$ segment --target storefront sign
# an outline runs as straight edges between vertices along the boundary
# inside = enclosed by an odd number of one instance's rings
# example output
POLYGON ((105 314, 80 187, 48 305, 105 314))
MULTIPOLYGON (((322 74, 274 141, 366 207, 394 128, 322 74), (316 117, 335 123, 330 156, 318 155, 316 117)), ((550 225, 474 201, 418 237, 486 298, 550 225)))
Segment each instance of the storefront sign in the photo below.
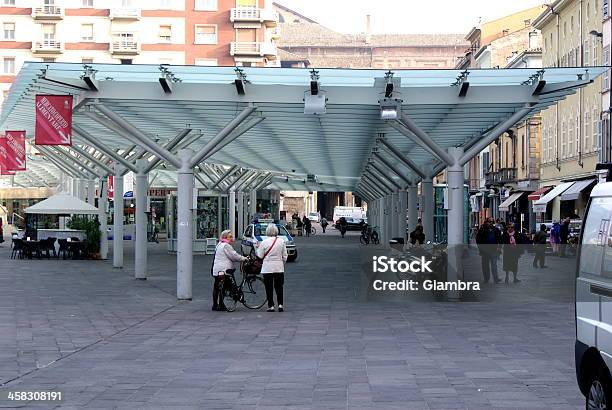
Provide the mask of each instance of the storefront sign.
POLYGON ((8 170, 17 171, 26 171, 26 162, 25 139, 26 131, 6 131, 5 136, 5 148, 6 152, 5 165, 8 170))
POLYGON ((35 105, 36 118, 35 141, 36 145, 71 145, 72 125, 72 117, 73 97, 69 95, 37 95, 35 105))

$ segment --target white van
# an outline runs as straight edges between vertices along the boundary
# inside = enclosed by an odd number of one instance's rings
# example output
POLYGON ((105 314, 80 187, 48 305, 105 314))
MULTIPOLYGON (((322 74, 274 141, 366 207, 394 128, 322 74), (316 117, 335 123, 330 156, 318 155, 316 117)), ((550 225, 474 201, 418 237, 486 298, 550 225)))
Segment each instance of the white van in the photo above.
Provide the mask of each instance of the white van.
POLYGON ((586 408, 612 408, 612 382, 610 372, 612 364, 612 214, 612 182, 605 182, 595 186, 592 191, 582 229, 577 264, 576 301, 576 330, 575 359, 577 380, 581 391, 586 397, 586 408))

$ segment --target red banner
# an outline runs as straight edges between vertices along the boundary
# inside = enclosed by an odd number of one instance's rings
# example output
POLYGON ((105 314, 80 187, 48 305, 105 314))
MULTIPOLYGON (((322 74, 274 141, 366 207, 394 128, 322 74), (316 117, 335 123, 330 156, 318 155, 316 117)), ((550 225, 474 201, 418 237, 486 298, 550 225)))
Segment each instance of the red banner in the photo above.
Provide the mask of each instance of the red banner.
POLYGON ((108 183, 106 184, 108 185, 107 190, 107 195, 109 199, 113 199, 114 197, 114 177, 109 175, 107 179, 108 183))
POLYGON ((10 175, 15 175, 15 171, 9 170, 7 169, 6 162, 7 155, 6 144, 6 140, 4 137, 0 137, 0 174, 1 176, 10 175))
POLYGON ((71 145, 72 123, 72 114, 73 98, 69 95, 36 95, 36 117, 35 140, 36 145, 71 145))
POLYGON ((5 131, 5 146, 6 154, 5 165, 8 170, 17 171, 26 171, 26 158, 25 141, 26 131, 5 131))

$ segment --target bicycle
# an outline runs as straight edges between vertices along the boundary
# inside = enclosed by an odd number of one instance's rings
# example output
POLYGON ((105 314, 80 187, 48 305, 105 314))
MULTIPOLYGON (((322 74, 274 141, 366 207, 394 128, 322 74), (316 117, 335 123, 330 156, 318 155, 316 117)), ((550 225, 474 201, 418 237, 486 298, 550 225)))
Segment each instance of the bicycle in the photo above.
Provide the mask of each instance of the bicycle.
POLYGON ((360 243, 364 245, 368 245, 371 243, 375 245, 377 245, 380 243, 379 236, 376 230, 376 227, 373 227, 365 226, 361 233, 360 239, 360 243))
MULTIPOLYGON (((312 236, 316 235, 317 232, 315 228, 313 227, 311 227, 310 230, 310 235, 312 236)), ((304 228, 304 234, 306 234, 306 228, 304 228)))
POLYGON ((254 259, 250 258, 247 262, 243 262, 241 265, 242 278, 239 285, 233 273, 226 273, 225 278, 225 282, 223 286, 223 300, 228 312, 232 312, 236 310, 237 303, 239 302, 249 309, 254 310, 259 309, 265 305, 267 301, 267 297, 265 291, 265 285, 263 279, 256 275, 247 273, 249 264, 252 264, 254 259))

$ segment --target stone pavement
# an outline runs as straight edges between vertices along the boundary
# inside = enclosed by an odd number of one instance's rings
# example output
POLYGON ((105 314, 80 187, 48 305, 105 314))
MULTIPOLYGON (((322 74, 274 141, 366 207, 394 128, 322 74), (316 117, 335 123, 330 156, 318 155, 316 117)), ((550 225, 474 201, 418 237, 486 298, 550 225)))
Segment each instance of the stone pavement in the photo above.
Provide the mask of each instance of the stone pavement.
MULTIPOLYGON (((368 301, 361 299, 360 247, 356 233, 343 240, 333 228, 325 235, 297 239, 300 254, 297 263, 286 265, 286 313, 239 310, 233 313, 210 312, 210 256, 195 257, 194 302, 175 302, 175 257, 165 254, 165 244, 150 244, 150 278, 146 281, 133 281, 133 247, 126 248, 126 268, 115 270, 108 261, 9 260, 7 246, 0 247, 0 385, 0 391, 61 390, 66 396, 61 408, 75 408, 326 409, 410 409, 581 408, 584 400, 576 385, 573 362, 574 324, 574 303, 535 299, 517 303, 427 303, 368 301)), ((541 271, 537 278, 525 273, 521 284, 506 286, 514 292, 550 277, 566 261, 550 258, 547 272, 541 271)), ((53 408, 49 403, 28 404, 28 407, 53 408)), ((0 407, 19 407, 12 403, 0 401, 0 407)))

